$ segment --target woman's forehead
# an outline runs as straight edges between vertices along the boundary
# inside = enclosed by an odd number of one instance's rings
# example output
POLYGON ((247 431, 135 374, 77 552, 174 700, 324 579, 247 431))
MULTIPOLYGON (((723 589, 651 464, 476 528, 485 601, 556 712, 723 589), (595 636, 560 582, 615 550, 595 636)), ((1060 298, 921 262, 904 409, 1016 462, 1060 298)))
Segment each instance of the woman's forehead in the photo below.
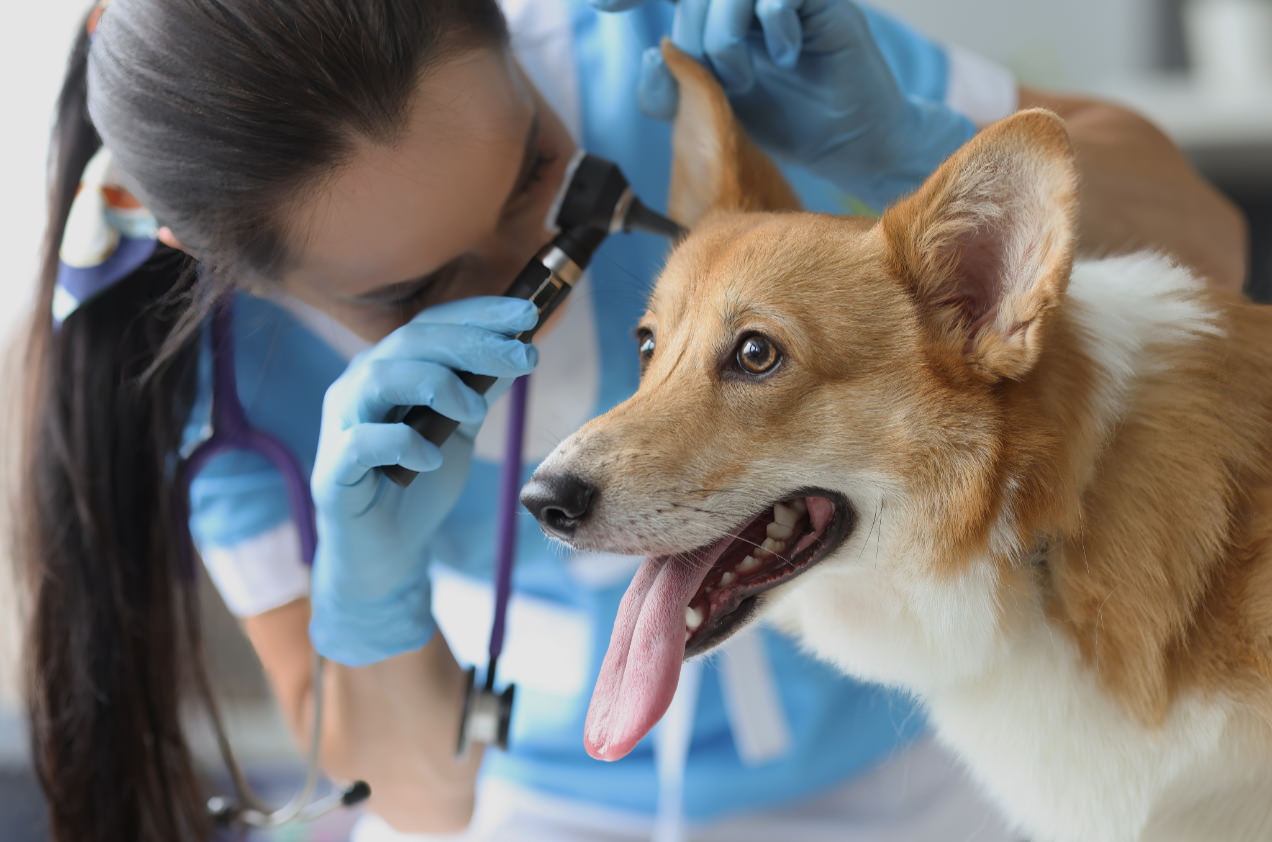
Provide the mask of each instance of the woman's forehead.
POLYGON ((290 227, 295 257, 284 285, 316 285, 329 294, 346 298, 438 268, 493 229, 518 174, 535 105, 532 93, 503 50, 481 49, 466 53, 431 69, 418 86, 405 131, 390 144, 360 138, 351 159, 318 185, 294 211, 290 227))

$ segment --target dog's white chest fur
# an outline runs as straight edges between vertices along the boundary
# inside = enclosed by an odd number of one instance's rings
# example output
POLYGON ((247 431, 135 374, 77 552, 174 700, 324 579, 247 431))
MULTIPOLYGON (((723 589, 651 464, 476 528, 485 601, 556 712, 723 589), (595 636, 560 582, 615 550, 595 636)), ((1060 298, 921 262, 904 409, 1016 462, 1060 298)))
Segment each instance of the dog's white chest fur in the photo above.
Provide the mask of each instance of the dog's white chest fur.
MULTIPOLYGON (((974 565, 954 580, 932 581, 926 561, 894 537, 904 533, 905 504, 891 489, 847 489, 861 510, 862 528, 838 551, 837 558, 788 585, 775 601, 771 615, 778 624, 797 633, 815 652, 848 672, 915 691, 925 702, 938 735, 965 759, 970 770, 1012 820, 1036 842, 1156 842, 1220 839, 1230 842, 1272 839, 1272 761, 1252 754, 1254 725, 1220 699, 1182 698, 1159 728, 1143 725, 1101 689, 1093 667, 1083 662, 1073 639, 1047 619, 1036 596, 1022 593, 1016 604, 1000 605, 996 577, 990 564, 974 565)), ((1154 363, 1141 351, 1173 332, 1214 332, 1209 316, 1187 300, 1169 294, 1192 286, 1188 274, 1153 256, 1142 255, 1078 265, 1070 290, 1079 301, 1093 356, 1106 381, 1098 400, 1101 425, 1116 425, 1136 376, 1154 363)))
POLYGON ((1080 664, 1075 644, 1040 618, 1015 638, 1009 652, 987 674, 927 696, 932 721, 942 739, 968 760, 975 776, 1012 818, 1038 840, 1086 840, 1090 842, 1163 839, 1159 808, 1172 787, 1192 797, 1204 792, 1208 782, 1190 774, 1207 760, 1226 756, 1228 714, 1219 707, 1192 700, 1177 705, 1161 729, 1148 729, 1134 720, 1096 686, 1095 677, 1080 664), (1158 824, 1158 832, 1148 833, 1149 824, 1158 824))
POLYGON ((960 582, 946 582, 940 592, 893 575, 885 567, 868 563, 859 571, 835 571, 833 584, 812 575, 794 583, 775 608, 775 620, 794 629, 813 650, 850 673, 914 690, 925 703, 938 736, 964 759, 972 775, 1033 842, 1198 842, 1209 839, 1248 842, 1272 838, 1272 800, 1258 796, 1272 784, 1272 764, 1243 754, 1248 726, 1221 702, 1191 699, 1178 702, 1161 728, 1144 727, 1100 689, 1069 635, 1051 625, 1037 606, 1015 606, 1006 629, 995 605, 985 598, 985 578, 972 571, 960 582), (885 592, 904 603, 888 606, 880 599, 885 592))

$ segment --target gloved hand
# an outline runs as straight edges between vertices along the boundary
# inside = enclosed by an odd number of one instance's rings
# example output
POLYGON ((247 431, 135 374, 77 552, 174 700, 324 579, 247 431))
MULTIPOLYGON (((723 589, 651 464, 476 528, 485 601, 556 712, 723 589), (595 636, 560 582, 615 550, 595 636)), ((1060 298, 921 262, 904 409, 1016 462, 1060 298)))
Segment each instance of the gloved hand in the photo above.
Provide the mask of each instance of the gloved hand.
MULTIPOLYGON (((678 0, 671 40, 683 50, 706 64, 721 81, 737 115, 752 137, 771 153, 797 162, 864 199, 885 203, 918 185, 937 165, 975 133, 969 119, 938 102, 904 94, 873 36, 863 11, 852 0, 678 0)), ((641 109, 656 119, 672 120, 677 106, 677 86, 656 47, 645 52, 637 94, 641 109)), ((597 9, 616 11, 640 5, 650 0, 590 0, 597 9)))
POLYGON ((538 316, 531 302, 513 298, 475 297, 428 308, 373 347, 354 358, 325 394, 317 456, 310 484, 315 502, 318 545, 312 573, 310 637, 317 651, 328 659, 357 667, 425 646, 436 629, 429 609, 428 548, 432 537, 458 498, 469 471, 475 433, 487 411, 487 399, 460 382, 457 370, 510 379, 530 372, 538 361, 535 348, 510 337, 535 325, 538 316), (424 405, 462 424, 439 449, 404 424, 383 422, 394 407, 424 405), (374 468, 395 463, 420 473, 410 487, 401 488, 374 468))

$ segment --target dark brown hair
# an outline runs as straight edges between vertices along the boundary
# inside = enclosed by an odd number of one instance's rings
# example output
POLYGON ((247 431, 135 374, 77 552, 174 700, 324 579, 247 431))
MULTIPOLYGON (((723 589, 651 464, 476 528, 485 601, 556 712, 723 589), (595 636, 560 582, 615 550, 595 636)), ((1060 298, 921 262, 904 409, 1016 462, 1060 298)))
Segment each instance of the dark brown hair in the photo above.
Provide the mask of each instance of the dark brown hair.
POLYGON ((287 259, 286 212, 347 156, 360 136, 389 142, 404 128, 411 96, 422 74, 452 51, 506 40, 505 22, 493 0, 112 0, 92 42, 82 34, 73 46, 57 110, 50 152, 49 214, 38 298, 26 353, 28 407, 17 549, 27 598, 25 677, 34 764, 48 799, 53 839, 71 842, 204 839, 210 834, 196 772, 178 717, 179 689, 200 665, 191 573, 179 566, 187 526, 173 487, 178 443, 194 393, 195 328, 219 285, 270 277, 287 259), (146 265, 72 314, 56 332, 49 317, 57 269, 57 251, 81 171, 104 140, 130 187, 211 271, 193 272, 191 257, 162 247, 146 265))

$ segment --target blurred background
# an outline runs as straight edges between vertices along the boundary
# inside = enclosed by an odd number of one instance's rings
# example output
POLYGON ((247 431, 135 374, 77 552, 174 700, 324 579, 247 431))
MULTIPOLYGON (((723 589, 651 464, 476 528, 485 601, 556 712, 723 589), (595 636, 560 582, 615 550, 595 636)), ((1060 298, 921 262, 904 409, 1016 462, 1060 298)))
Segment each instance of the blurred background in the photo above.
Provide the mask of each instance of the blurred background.
MULTIPOLYGON (((1023 82, 1056 90, 1099 94, 1126 103, 1150 117, 1181 146, 1201 171, 1244 208, 1251 226, 1250 294, 1267 300, 1272 289, 1272 0, 965 0, 955 3, 932 0, 875 0, 877 4, 937 38, 963 46, 1006 65, 1023 82)), ((8 263, 0 317, 0 339, 9 345, 18 323, 27 313, 43 222, 43 181, 48 122, 70 40, 88 3, 81 0, 8 3, 0 37, 0 72, 4 95, 2 178, 7 198, 0 206, 0 248, 8 263)), ((282 801, 299 761, 267 695, 254 658, 214 595, 205 587, 213 675, 217 675, 235 746, 266 795, 274 791, 282 801)), ((16 633, 8 559, 0 557, 0 822, 6 842, 33 842, 44 838, 38 791, 27 770, 25 735, 16 698, 13 657, 16 633)), ((286 839, 340 839, 346 829, 339 818, 327 825, 289 831, 286 839)), ((206 734, 199 746, 211 769, 220 769, 206 734)), ((2 421, 8 423, 16 406, 7 400, 2 421)), ((2 382, 13 384, 12 369, 5 368, 2 382)))

